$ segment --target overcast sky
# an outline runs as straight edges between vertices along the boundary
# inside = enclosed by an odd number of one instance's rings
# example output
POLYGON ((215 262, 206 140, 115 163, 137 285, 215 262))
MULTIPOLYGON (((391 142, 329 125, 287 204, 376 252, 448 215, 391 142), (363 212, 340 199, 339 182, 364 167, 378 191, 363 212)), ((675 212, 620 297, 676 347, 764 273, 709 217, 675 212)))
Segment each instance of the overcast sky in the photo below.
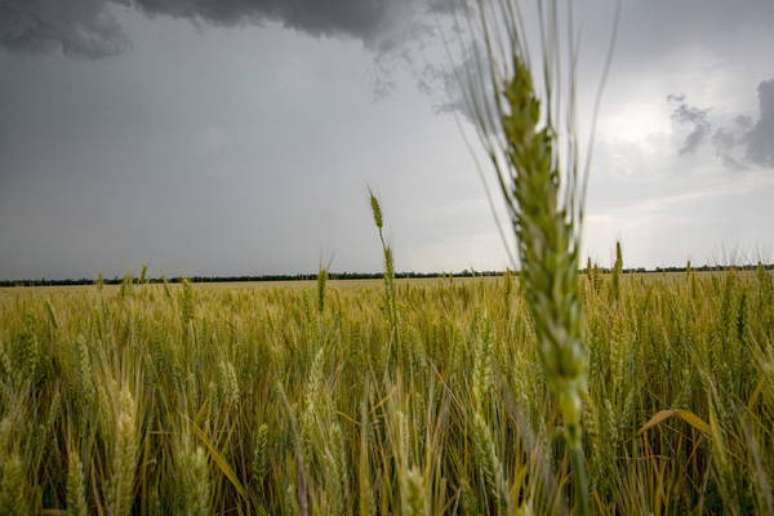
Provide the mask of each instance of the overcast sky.
MULTIPOLYGON (((334 271, 376 271, 381 269, 380 249, 368 208, 367 186, 380 195, 399 270, 442 271, 501 269, 508 263, 471 156, 462 139, 450 102, 438 72, 447 68, 437 27, 443 26, 442 0, 0 0, 0 278, 112 276, 149 264, 153 274, 180 275, 263 274, 309 272, 332 257, 334 271)), ((619 39, 601 112, 589 194, 586 251, 601 264, 609 264, 615 239, 622 239, 626 265, 649 267, 723 261, 774 260, 774 3, 770 0, 623 0, 619 39)), ((588 115, 614 17, 612 1, 575 2, 581 32, 581 114, 588 115)))

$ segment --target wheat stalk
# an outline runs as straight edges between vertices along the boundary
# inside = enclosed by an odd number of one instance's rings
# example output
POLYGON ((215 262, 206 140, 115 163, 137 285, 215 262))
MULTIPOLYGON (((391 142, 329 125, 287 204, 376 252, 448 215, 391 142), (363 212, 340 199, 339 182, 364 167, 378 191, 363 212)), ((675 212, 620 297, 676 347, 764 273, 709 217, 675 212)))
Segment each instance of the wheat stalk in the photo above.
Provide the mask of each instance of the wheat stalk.
MULTIPOLYGON (((509 0, 478 0, 475 11, 467 13, 474 54, 474 68, 461 83, 469 111, 473 114, 480 139, 493 167, 514 230, 525 293, 535 325, 540 359, 547 379, 557 399, 563 422, 565 439, 572 458, 578 511, 584 515, 589 513, 589 498, 582 445, 581 397, 586 381, 586 362, 582 336, 582 305, 579 298, 579 255, 587 170, 580 171, 575 131, 574 51, 570 43, 566 62, 561 59, 559 9, 556 1, 537 4, 541 37, 542 89, 536 88, 522 15, 518 4, 509 0), (566 72, 566 82, 562 82, 561 72, 566 72)), ((572 38, 572 11, 568 4, 568 24, 572 38)))
POLYGON ((137 452, 137 405, 128 388, 124 387, 119 394, 115 426, 115 446, 112 465, 112 475, 108 503, 111 513, 118 516, 130 514, 133 502, 135 471, 137 452))
POLYGON ((67 490, 66 495, 68 516, 86 516, 88 513, 88 508, 85 496, 85 484, 84 479, 83 466, 76 450, 71 446, 68 450, 68 459, 67 490))

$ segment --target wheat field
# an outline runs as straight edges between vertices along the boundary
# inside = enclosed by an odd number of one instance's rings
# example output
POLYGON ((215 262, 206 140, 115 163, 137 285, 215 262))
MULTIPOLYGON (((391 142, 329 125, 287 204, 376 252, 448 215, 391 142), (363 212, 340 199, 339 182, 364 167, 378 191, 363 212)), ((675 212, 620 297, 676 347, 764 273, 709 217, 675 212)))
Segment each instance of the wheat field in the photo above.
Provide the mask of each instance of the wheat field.
MULTIPOLYGON (((563 514, 572 510, 571 470, 564 441, 556 437, 561 417, 539 362, 534 325, 517 274, 495 278, 396 281, 391 288, 378 281, 324 281, 282 285, 160 285, 127 280, 120 286, 4 289, 0 296, 0 514, 563 514)), ((594 268, 580 278, 588 372, 582 395, 583 447, 586 457, 593 514, 772 514, 774 470, 774 282, 766 270, 717 273, 603 274, 594 268)))
MULTIPOLYGON (((378 199, 370 192, 370 205, 384 259, 382 280, 333 281, 325 267, 309 282, 207 284, 147 281, 147 269, 115 286, 100 280, 83 287, 0 288, 0 515, 302 515, 414 516, 467 515, 774 515, 774 272, 765 265, 707 272, 637 273, 625 272, 622 246, 616 242, 614 265, 607 271, 580 257, 599 251, 583 245, 586 202, 598 116, 616 45, 622 2, 611 21, 608 51, 584 63, 572 1, 538 0, 529 11, 516 0, 429 1, 427 12, 451 17, 437 27, 414 25, 394 38, 440 30, 448 75, 427 60, 418 85, 430 94, 430 75, 441 80, 450 100, 433 111, 459 111, 466 121, 456 123, 483 182, 486 198, 514 271, 490 277, 399 280, 378 199), (587 74, 599 72, 599 84, 589 88, 587 74)), ((390 143, 371 159, 396 169, 391 157, 406 151, 411 171, 438 166, 438 184, 455 175, 439 160, 418 161, 415 154, 370 130, 356 104, 325 97, 330 89, 315 80, 302 96, 337 109, 333 117, 302 116, 303 125, 319 124, 311 134, 285 126, 260 104, 238 104, 242 80, 222 76, 218 82, 241 85, 225 94, 207 91, 206 131, 186 129, 187 110, 166 106, 169 78, 143 102, 128 96, 132 117, 119 118, 122 90, 110 91, 108 110, 84 101, 82 110, 115 116, 124 142, 138 105, 185 116, 141 122, 144 146, 125 154, 149 160, 117 165, 144 179, 165 166, 158 149, 169 150, 173 186, 190 159, 215 168, 207 173, 207 191, 223 178, 245 192, 285 175, 283 147, 304 156, 303 167, 336 187, 343 183, 315 167, 314 147, 340 171, 363 170, 369 141, 390 143), (216 95, 247 112, 256 106, 283 146, 257 132, 258 164, 209 160, 247 147, 250 124, 234 119, 238 146, 230 147, 228 113, 217 113, 216 95), (273 171, 244 183, 231 179, 239 169, 273 171), (352 124, 329 126, 340 105, 353 112, 352 124), (343 134, 338 147, 313 140, 326 132, 343 134), (193 140, 191 145, 164 145, 161 134, 193 140), (358 146, 352 162, 327 157, 343 155, 358 146)), ((65 53, 101 57, 99 41, 127 47, 120 24, 94 0, 73 9, 0 0, 0 13, 12 15, 0 38, 0 50, 59 48, 65 53), (84 22, 74 12, 91 13, 84 22)), ((119 2, 128 8, 205 22, 208 14, 225 13, 218 25, 264 22, 321 39, 359 36, 365 51, 394 47, 392 39, 365 38, 370 29, 388 32, 376 17, 362 36, 356 25, 372 10, 386 16, 386 4, 370 2, 336 29, 334 1, 313 9, 309 28, 300 22, 305 2, 293 1, 288 9, 275 2, 213 7, 218 2, 174 2, 175 7, 153 6, 165 2, 119 2)), ((679 155, 711 138, 718 158, 744 170, 730 152, 736 148, 771 165, 757 147, 771 111, 763 98, 765 81, 759 85, 761 119, 738 115, 739 134, 709 123, 710 108, 690 107, 680 89, 669 89, 668 102, 679 101, 670 121, 693 126, 679 155)), ((66 97, 66 125, 45 118, 44 145, 26 139, 20 149, 32 149, 30 176, 43 185, 41 167, 76 168, 47 125, 74 129, 61 141, 114 149, 81 114, 79 103, 66 97)), ((137 235, 132 252, 152 253, 158 242, 141 224, 154 224, 152 205, 118 202, 115 214, 100 213, 100 227, 110 235, 137 235)), ((95 199, 148 194, 148 185, 126 190, 111 172, 96 183, 109 184, 109 196, 69 175, 66 183, 51 182, 52 201, 17 204, 64 206, 63 221, 84 192, 95 199)), ((732 183, 692 174, 701 195, 652 187, 628 172, 607 179, 642 191, 615 204, 660 201, 699 200, 732 183)), ((18 216, 26 234, 74 236, 59 249, 104 242, 88 225, 72 228, 48 217, 48 207, 37 217, 18 216)), ((292 181, 310 191, 271 190, 272 206, 285 195, 326 201, 294 212, 291 221, 343 206, 341 198, 325 197, 317 181, 292 181)), ((204 205, 199 196, 183 192, 159 214, 204 205)), ((169 247, 197 220, 180 214, 181 225, 164 226, 169 247)), ((392 80, 381 71, 390 54, 375 57, 377 90, 392 90, 392 80)), ((311 104, 283 103, 278 88, 262 88, 277 106, 305 113, 311 104)), ((320 73, 315 52, 313 73, 336 78, 335 89, 344 93, 352 72, 320 73)), ((413 119, 408 127, 420 145, 427 133, 413 119)), ((645 142, 669 134, 636 127, 645 142)), ((106 79, 80 89, 99 100, 95 86, 115 84, 106 79)), ((195 99, 193 81, 180 80, 185 96, 195 99)), ((641 41, 660 37, 647 20, 636 22, 651 33, 641 41)), ((679 77, 650 63, 633 66, 679 77)), ((17 116, 24 135, 37 125, 17 116)), ((51 76, 71 78, 58 64, 51 76)), ((96 155, 92 166, 115 163, 96 155)), ((626 136, 624 152, 639 148, 626 136)), ((231 198, 218 194, 213 210, 231 198)), ((394 55, 414 66, 409 52, 394 55)), ((26 264, 12 263, 7 270, 27 270, 26 264)), ((223 46, 214 56, 236 55, 223 46)), ((746 196, 757 185, 744 179, 746 196)), ((264 45, 278 61, 277 45, 264 45)), ((191 45, 184 63, 197 58, 191 45)), ((220 229, 220 217, 205 224, 220 229)))

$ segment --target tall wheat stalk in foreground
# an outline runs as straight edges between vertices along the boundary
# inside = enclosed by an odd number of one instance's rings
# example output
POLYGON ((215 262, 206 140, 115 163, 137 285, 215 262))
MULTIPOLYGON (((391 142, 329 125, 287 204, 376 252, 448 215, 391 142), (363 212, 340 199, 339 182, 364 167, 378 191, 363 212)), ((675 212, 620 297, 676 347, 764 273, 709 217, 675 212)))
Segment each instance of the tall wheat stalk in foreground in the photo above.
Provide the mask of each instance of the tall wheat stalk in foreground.
POLYGON ((572 462, 577 512, 584 515, 589 513, 588 485, 582 443, 581 398, 586 382, 586 356, 582 338, 583 316, 579 293, 580 242, 588 164, 580 168, 575 126, 575 55, 573 45, 572 8, 570 2, 560 8, 557 1, 536 1, 536 16, 539 24, 542 82, 536 86, 520 2, 516 0, 478 0, 473 8, 466 10, 466 22, 471 41, 465 75, 460 77, 467 106, 474 119, 479 137, 495 171, 497 181, 511 220, 517 244, 525 293, 535 325, 540 361, 551 388, 556 397, 563 424, 563 434, 572 462), (568 34, 567 55, 563 56, 560 34, 565 28, 568 34))

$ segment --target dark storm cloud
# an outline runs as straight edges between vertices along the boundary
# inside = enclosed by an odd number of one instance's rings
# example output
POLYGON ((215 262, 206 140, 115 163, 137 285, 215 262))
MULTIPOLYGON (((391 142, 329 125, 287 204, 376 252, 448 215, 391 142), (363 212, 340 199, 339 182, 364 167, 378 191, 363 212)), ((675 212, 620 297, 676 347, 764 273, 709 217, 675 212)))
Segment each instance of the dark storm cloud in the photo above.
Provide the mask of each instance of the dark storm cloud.
POLYGON ((393 3, 383 0, 302 0, 298 1, 276 0, 134 0, 134 4, 148 14, 161 14, 204 21, 224 25, 232 25, 244 22, 259 22, 265 20, 279 21, 288 27, 304 31, 313 35, 332 35, 343 34, 366 39, 378 31, 393 3))
POLYGON ((711 122, 709 117, 710 109, 700 109, 687 103, 684 95, 669 95, 666 99, 674 106, 671 116, 674 121, 690 130, 679 150, 680 155, 693 153, 703 144, 708 141, 708 136, 712 134, 710 141, 717 155, 728 168, 738 170, 747 168, 745 163, 766 167, 774 167, 774 78, 760 83, 757 88, 759 103, 759 117, 757 121, 748 115, 740 114, 733 117, 733 123, 723 125, 711 122), (713 125, 719 126, 713 131, 713 125))
POLYGON ((689 128, 689 132, 684 141, 679 151, 681 155, 692 153, 705 142, 711 130, 711 125, 708 119, 709 110, 697 108, 686 103, 684 95, 668 95, 667 100, 675 106, 671 115, 672 120, 679 124, 689 128))
POLYGON ((246 23, 276 22, 312 35, 339 35, 355 37, 372 46, 394 45, 395 41, 374 43, 377 38, 399 19, 408 17, 413 0, 127 0, 0 0, 0 46, 12 51, 62 51, 67 54, 88 57, 100 57, 118 54, 126 50, 130 43, 122 28, 110 12, 113 5, 131 6, 149 15, 165 15, 203 23, 228 26, 246 23))
POLYGON ((23 51, 40 52, 60 50, 66 54, 93 58, 119 54, 126 50, 129 45, 129 41, 122 28, 108 11, 105 0, 0 0, 0 46, 12 51, 23 51))
POLYGON ((758 85, 758 92, 760 111, 760 119, 745 136, 745 142, 747 146, 747 158, 751 161, 759 165, 764 166, 774 167, 774 79, 762 82, 758 85))

